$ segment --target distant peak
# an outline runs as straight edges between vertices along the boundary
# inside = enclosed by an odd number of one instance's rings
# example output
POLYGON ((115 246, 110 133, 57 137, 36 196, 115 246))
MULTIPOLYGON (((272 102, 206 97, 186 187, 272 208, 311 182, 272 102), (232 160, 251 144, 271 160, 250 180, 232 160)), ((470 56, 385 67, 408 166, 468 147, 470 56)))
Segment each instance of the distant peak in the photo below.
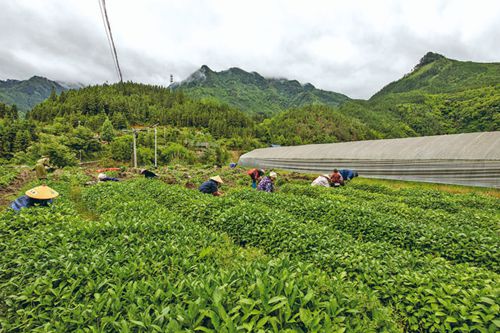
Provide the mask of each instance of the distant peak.
POLYGON ((49 80, 46 78, 41 76, 35 75, 33 76, 28 80, 49 80))
POLYGON ((445 59, 446 58, 442 55, 437 53, 432 52, 428 52, 421 58, 419 64, 415 67, 418 68, 433 62, 441 59, 445 59))
POLYGON ((247 72, 237 67, 232 67, 227 70, 230 72, 234 72, 239 73, 237 72, 241 73, 242 72, 247 73, 247 72))
POLYGON ((200 69, 198 70, 203 73, 212 72, 212 70, 206 65, 202 65, 200 69))

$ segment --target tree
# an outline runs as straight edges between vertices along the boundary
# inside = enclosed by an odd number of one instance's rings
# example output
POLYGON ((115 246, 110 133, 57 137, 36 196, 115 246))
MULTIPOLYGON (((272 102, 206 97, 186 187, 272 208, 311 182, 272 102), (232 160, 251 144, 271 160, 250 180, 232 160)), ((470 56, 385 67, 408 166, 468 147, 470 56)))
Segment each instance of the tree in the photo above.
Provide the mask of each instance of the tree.
POLYGON ((111 155, 114 160, 121 161, 130 161, 132 153, 132 138, 131 134, 126 136, 116 137, 111 144, 111 155))
POLYGON ((57 100, 57 95, 54 87, 52 85, 51 92, 49 98, 50 101, 56 102, 57 100))
POLYGON ((91 154, 100 150, 100 145, 98 141, 94 137, 94 133, 88 128, 83 126, 79 126, 73 130, 68 136, 66 145, 72 149, 76 152, 82 151, 86 156, 92 155, 91 154))
POLYGON ((102 140, 110 142, 113 141, 114 137, 115 137, 114 128, 112 123, 107 117, 101 128, 101 138, 102 140))
POLYGON ((29 145, 31 140, 31 136, 28 130, 17 131, 16 136, 14 142, 14 150, 17 151, 23 151, 27 149, 29 145))

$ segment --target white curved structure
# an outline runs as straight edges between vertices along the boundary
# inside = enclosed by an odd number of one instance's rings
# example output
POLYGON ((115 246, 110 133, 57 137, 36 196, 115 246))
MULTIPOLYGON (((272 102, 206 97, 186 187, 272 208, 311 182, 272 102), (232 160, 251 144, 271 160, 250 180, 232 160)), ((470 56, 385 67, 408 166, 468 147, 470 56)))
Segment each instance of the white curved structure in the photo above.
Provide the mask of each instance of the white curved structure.
POLYGON ((296 146, 257 149, 240 156, 240 165, 251 167, 276 168, 309 173, 321 173, 330 172, 334 168, 346 168, 358 170, 360 176, 365 177, 419 181, 500 188, 500 132, 486 132, 394 139, 361 141, 326 144, 316 144, 296 146))

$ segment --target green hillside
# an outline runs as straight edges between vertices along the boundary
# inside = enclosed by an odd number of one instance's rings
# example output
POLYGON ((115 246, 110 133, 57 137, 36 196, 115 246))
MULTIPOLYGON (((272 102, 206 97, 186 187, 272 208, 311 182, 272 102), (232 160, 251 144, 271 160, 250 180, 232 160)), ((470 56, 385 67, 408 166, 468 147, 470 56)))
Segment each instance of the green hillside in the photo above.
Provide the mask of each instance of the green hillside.
POLYGON ((341 111, 354 116, 372 125, 380 126, 371 122, 367 117, 375 115, 399 120, 410 128, 409 135, 429 135, 468 132, 500 130, 500 63, 485 63, 465 62, 449 59, 441 55, 429 52, 421 60, 411 73, 398 80, 387 85, 366 102, 351 104, 347 103, 341 107, 341 111), (374 115, 369 114, 368 110, 374 115))
POLYGON ((58 94, 63 91, 68 90, 58 83, 39 76, 34 76, 27 80, 12 80, 0 81, 0 102, 10 105, 16 105, 19 110, 23 113, 30 109, 50 96, 52 89, 58 94))
POLYGON ((264 115, 271 115, 286 109, 316 104, 336 106, 350 99, 343 94, 317 89, 311 84, 302 84, 295 80, 266 78, 255 72, 247 72, 238 68, 232 68, 217 73, 204 65, 185 80, 171 86, 175 89, 181 89, 189 96, 195 98, 214 98, 246 112, 264 115))
POLYGON ((416 90, 433 94, 440 93, 447 93, 463 91, 467 89, 476 89, 500 84, 500 63, 479 63, 467 61, 467 62, 449 59, 437 53, 428 52, 415 67, 412 72, 406 75, 402 78, 387 85, 371 98, 372 100, 391 93, 403 93, 416 90))

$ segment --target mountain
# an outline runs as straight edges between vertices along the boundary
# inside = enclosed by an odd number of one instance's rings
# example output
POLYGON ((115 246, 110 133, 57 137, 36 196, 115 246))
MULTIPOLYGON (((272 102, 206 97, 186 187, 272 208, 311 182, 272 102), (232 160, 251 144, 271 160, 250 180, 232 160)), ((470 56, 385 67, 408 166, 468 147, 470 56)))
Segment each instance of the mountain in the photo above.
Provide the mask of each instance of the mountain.
POLYGON ((34 76, 27 80, 12 80, 0 81, 0 102, 11 105, 17 105, 18 109, 23 113, 30 109, 50 96, 52 89, 54 89, 57 94, 68 89, 55 81, 52 81, 46 78, 38 76, 34 76))
POLYGON ((396 81, 389 83, 368 100, 349 100, 338 107, 305 107, 285 111, 263 121, 259 126, 259 137, 267 142, 277 143, 286 145, 357 140, 364 139, 389 138, 500 130, 500 63, 484 63, 466 62, 449 59, 440 54, 429 52, 419 62, 412 71, 396 81))
POLYGON ((372 97, 372 99, 389 94, 395 94, 416 91, 424 92, 434 94, 450 93, 496 85, 500 84, 500 63, 480 63, 467 61, 467 62, 450 59, 436 53, 428 52, 413 69, 414 70, 402 78, 387 85, 372 97))
POLYGON ((450 134, 456 133, 500 130, 500 63, 481 63, 449 59, 440 54, 429 52, 420 61, 411 72, 400 79, 390 83, 384 87, 367 101, 350 101, 340 106, 340 112, 357 118, 374 130, 395 137, 427 135, 450 134))
POLYGON ((277 78, 266 78, 255 72, 247 72, 238 68, 231 68, 224 71, 216 72, 204 65, 182 82, 170 86, 175 89, 181 89, 189 96, 195 98, 214 98, 246 112, 256 114, 271 115, 286 109, 317 104, 337 106, 350 99, 349 97, 339 93, 317 89, 310 83, 302 84, 297 81, 277 78))

